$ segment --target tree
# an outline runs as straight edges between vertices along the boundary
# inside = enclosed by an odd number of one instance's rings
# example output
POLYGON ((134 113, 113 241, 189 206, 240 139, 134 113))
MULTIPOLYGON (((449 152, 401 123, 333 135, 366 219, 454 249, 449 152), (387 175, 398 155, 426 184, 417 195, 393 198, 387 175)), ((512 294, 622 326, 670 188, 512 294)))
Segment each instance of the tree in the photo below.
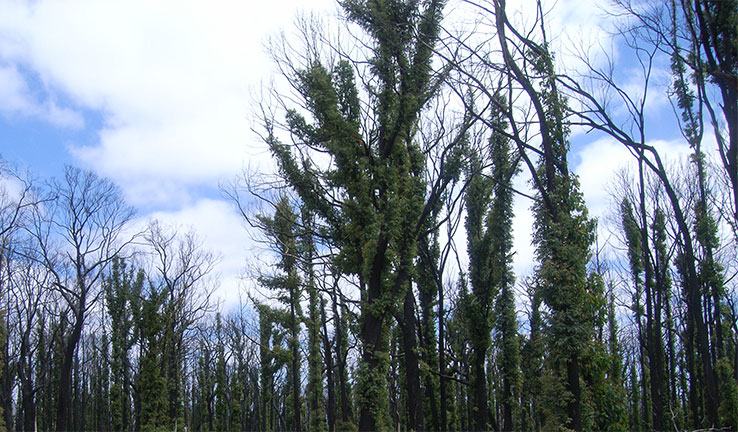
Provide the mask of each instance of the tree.
MULTIPOLYGON (((11 265, 17 253, 16 249, 21 247, 20 233, 27 226, 29 210, 40 202, 32 181, 22 178, 0 156, 0 219, 0 430, 12 429, 11 404, 9 390, 11 384, 9 359, 9 332, 8 323, 11 301, 11 265), (10 183, 14 182, 20 187, 15 195, 6 186, 6 181, 10 183)), ((34 318, 38 315, 40 295, 36 300, 30 296, 21 296, 25 302, 17 305, 21 330, 21 355, 26 353, 29 357, 22 357, 22 362, 19 368, 23 398, 22 410, 25 415, 23 426, 27 427, 27 420, 34 414, 32 379, 29 359, 33 348, 29 346, 29 337, 33 327, 34 318), (25 314, 21 320, 21 308, 25 314)), ((28 271, 27 275, 33 278, 32 262, 28 262, 25 267, 28 271)), ((33 289, 31 285, 23 284, 28 291, 33 289)))
MULTIPOLYGON (((559 74, 559 82, 580 103, 580 108, 572 112, 580 124, 604 132, 628 148, 637 159, 642 169, 648 169, 658 178, 670 207, 670 213, 676 225, 678 253, 676 266, 681 279, 686 305, 686 366, 689 376, 689 407, 692 428, 713 427, 719 425, 718 408, 720 402, 710 338, 712 326, 708 313, 699 272, 701 246, 693 231, 690 221, 692 206, 680 193, 674 179, 667 170, 656 147, 646 141, 646 95, 653 91, 652 73, 660 55, 665 55, 671 63, 674 80, 670 91, 684 141, 697 150, 696 162, 699 166, 703 123, 707 119, 712 122, 718 143, 718 152, 724 168, 733 171, 727 177, 736 176, 730 165, 735 159, 728 156, 736 148, 721 134, 725 131, 713 106, 713 92, 708 89, 710 81, 717 85, 727 107, 723 114, 729 116, 725 123, 735 123, 735 87, 732 83, 735 76, 735 45, 723 42, 735 34, 735 1, 724 2, 715 7, 704 2, 635 3, 624 1, 617 3, 617 12, 630 18, 628 25, 621 28, 622 39, 634 52, 643 72, 640 95, 629 91, 615 79, 612 70, 596 68, 589 63, 587 79, 575 79, 564 74, 559 74), (727 61, 719 65, 715 61, 715 50, 722 52, 722 59, 727 61), (602 93, 617 96, 616 104, 601 97, 602 93), (626 109, 619 111, 611 109, 615 105, 626 109), (706 416, 699 414, 704 407, 706 416), (699 397, 698 389, 705 390, 699 397), (589 91, 593 84, 596 90, 589 91)), ((655 401, 657 408, 656 416, 661 418, 662 401, 655 401)), ((728 187, 735 195, 735 183, 728 178, 728 187)), ((729 125, 728 133, 733 135, 736 129, 729 125)))
POLYGON ((323 365, 321 357, 320 338, 321 319, 319 307, 322 304, 318 290, 314 267, 316 258, 315 243, 313 229, 313 217, 310 211, 303 206, 301 213, 301 231, 300 248, 302 253, 306 276, 305 287, 309 297, 308 315, 305 319, 308 332, 308 375, 307 398, 309 413, 309 429, 317 432, 326 430, 326 416, 323 393, 323 365))
POLYGON ((538 195, 533 207, 535 217, 534 239, 542 299, 551 310, 549 325, 550 343, 550 357, 553 375, 552 387, 547 390, 562 394, 566 411, 552 406, 550 422, 576 430, 583 429, 582 417, 583 395, 581 384, 582 349, 591 341, 593 325, 586 309, 588 302, 586 266, 590 256, 590 248, 593 242, 594 225, 587 215, 587 210, 575 175, 569 171, 567 159, 569 144, 567 139, 568 127, 565 119, 566 103, 557 86, 553 60, 546 45, 545 36, 542 45, 523 37, 511 27, 506 15, 504 1, 494 1, 494 10, 499 41, 505 62, 512 76, 521 86, 534 108, 536 122, 540 130, 541 147, 539 168, 530 171, 538 195), (510 29, 518 43, 517 48, 525 47, 531 54, 532 71, 524 71, 512 55, 510 46, 513 42, 506 36, 510 29), (535 90, 533 78, 539 76, 540 90, 535 90))
POLYGON ((215 353, 216 357, 215 374, 215 407, 214 412, 215 416, 214 429, 219 431, 228 430, 229 425, 228 392, 229 385, 228 381, 226 357, 222 321, 220 313, 216 313, 216 325, 215 332, 216 342, 215 353))
POLYGON ((130 354, 130 350, 137 341, 134 335, 135 325, 134 316, 140 309, 140 299, 142 295, 145 276, 142 270, 134 273, 133 268, 128 269, 124 259, 117 258, 113 261, 110 273, 104 284, 105 300, 111 327, 110 391, 111 419, 110 427, 115 430, 129 430, 131 415, 131 385, 133 381, 133 373, 130 354))
POLYGON ((297 232, 297 216, 286 196, 280 199, 275 207, 275 213, 273 217, 261 216, 259 218, 273 248, 278 255, 276 267, 280 272, 273 275, 266 275, 259 278, 260 284, 276 292, 279 300, 286 305, 287 309, 284 319, 280 323, 289 333, 289 358, 288 383, 290 390, 289 398, 291 402, 287 417, 287 427, 296 431, 302 430, 302 401, 300 379, 301 375, 300 368, 301 361, 299 337, 300 329, 302 282, 298 273, 298 248, 299 236, 297 232))
POLYGON ((30 231, 38 246, 42 262, 52 274, 52 284, 69 309, 70 331, 63 338, 63 357, 60 372, 60 379, 56 413, 56 430, 71 430, 72 373, 75 354, 81 337, 87 312, 95 305, 103 290, 98 289, 107 268, 114 257, 122 255, 123 248, 131 241, 131 237, 125 237, 124 229, 133 215, 133 209, 125 204, 120 189, 109 180, 101 178, 90 172, 67 166, 62 181, 53 181, 48 205, 35 207, 34 224, 30 231))
POLYGON ((141 338, 141 351, 139 363, 140 369, 137 386, 140 393, 140 427, 142 431, 162 431, 168 428, 167 386, 166 377, 163 372, 164 368, 164 358, 162 342, 164 330, 164 324, 161 315, 161 309, 167 293, 163 291, 158 291, 151 284, 146 297, 142 302, 138 323, 139 327, 138 332, 141 338))
POLYGON ((371 40, 370 73, 372 84, 363 89, 369 96, 368 104, 361 105, 351 64, 346 61, 333 65, 322 64, 318 58, 311 58, 304 68, 291 67, 293 81, 314 121, 312 124, 296 111, 289 111, 287 118, 290 132, 297 140, 331 155, 331 166, 326 170, 297 155, 295 150, 277 140, 273 132, 273 122, 267 122, 267 141, 285 179, 327 225, 340 251, 336 260, 342 272, 356 277, 361 291, 361 360, 357 375, 356 396, 360 409, 359 430, 385 429, 390 427, 386 379, 389 365, 388 317, 393 315, 406 293, 419 229, 424 212, 422 172, 424 156, 413 140, 418 115, 434 92, 436 83, 431 74, 432 49, 438 34, 443 2, 434 0, 422 5, 414 1, 367 2, 346 0, 342 5, 349 20, 358 25, 371 40), (340 200, 340 206, 333 206, 334 198, 340 200))
POLYGON ((513 430, 519 428, 519 402, 521 381, 520 374, 520 353, 514 289, 514 275, 511 267, 513 240, 512 235, 513 201, 512 179, 518 170, 517 163, 519 159, 512 153, 509 141, 503 138, 502 142, 495 142, 492 151, 494 195, 491 211, 488 217, 488 229, 493 233, 492 252, 492 263, 495 275, 493 281, 499 288, 499 294, 495 302, 496 316, 496 327, 500 349, 500 364, 503 390, 502 399, 502 430, 513 430))
POLYGON ((153 269, 148 275, 148 283, 157 294, 163 296, 161 314, 163 333, 160 340, 165 372, 167 411, 167 425, 175 429, 183 426, 183 411, 184 407, 182 399, 183 383, 182 373, 186 339, 195 324, 213 310, 209 300, 214 289, 210 275, 218 259, 212 254, 204 249, 193 231, 180 235, 176 229, 166 228, 157 221, 153 221, 144 236, 153 254, 153 269))
POLYGON ((463 297, 464 303, 465 323, 467 323, 472 352, 471 374, 474 419, 473 428, 479 430, 490 429, 488 422, 493 422, 495 429, 499 429, 494 418, 489 418, 489 406, 485 368, 485 363, 491 343, 493 301, 500 287, 494 284, 492 277, 494 270, 492 259, 493 233, 485 224, 493 221, 488 209, 492 194, 493 180, 483 177, 481 172, 482 158, 479 154, 471 154, 468 174, 470 178, 465 200, 467 214, 465 224, 469 258, 469 284, 471 288, 470 295, 463 297))
MULTIPOLYGON (((513 405, 517 405, 513 393, 519 389, 518 378, 518 353, 517 326, 513 294, 514 277, 510 268, 512 243, 512 180, 517 171, 517 159, 511 152, 509 139, 497 131, 504 131, 507 127, 504 113, 494 106, 489 122, 492 132, 486 152, 471 153, 465 202, 467 213, 466 222, 471 296, 466 304, 466 310, 473 353, 472 374, 474 405, 474 427, 479 430, 490 428, 488 422, 504 430, 512 430, 513 405), (489 406, 485 363, 491 344, 491 332, 497 326, 501 341, 501 359, 503 379, 503 424, 498 426, 496 418, 488 418, 489 406), (484 161, 491 158, 492 172, 489 176, 482 171, 484 161)), ((498 101, 498 105, 503 105, 505 101, 498 101)))

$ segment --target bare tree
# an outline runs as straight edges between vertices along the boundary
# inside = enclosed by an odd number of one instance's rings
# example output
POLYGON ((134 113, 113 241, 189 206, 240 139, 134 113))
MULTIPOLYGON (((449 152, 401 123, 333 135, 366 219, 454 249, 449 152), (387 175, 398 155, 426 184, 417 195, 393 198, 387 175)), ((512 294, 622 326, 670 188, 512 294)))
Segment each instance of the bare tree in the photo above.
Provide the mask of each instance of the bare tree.
POLYGON ((10 357, 9 331, 12 327, 7 325, 10 319, 9 314, 15 303, 16 296, 11 285, 11 264, 19 254, 17 250, 22 242, 22 229, 28 221, 28 210, 38 202, 33 181, 18 174, 16 170, 0 158, 0 411, 3 415, 0 419, 0 424, 4 423, 6 427, 12 428, 12 421, 10 407, 12 384, 9 361, 10 357))
POLYGON ((158 221, 153 221, 144 237, 152 250, 154 258, 154 268, 149 274, 149 282, 152 288, 164 296, 164 304, 162 312, 164 321, 163 348, 164 362, 167 380, 168 417, 175 429, 183 408, 181 396, 183 389, 182 365, 185 359, 188 331, 192 330, 193 325, 214 309, 210 299, 215 286, 210 278, 217 259, 212 253, 203 250, 200 242, 192 231, 181 234, 175 229, 163 227, 158 221))
POLYGON ((109 179, 101 178, 92 172, 66 166, 63 178, 51 182, 49 200, 34 207, 33 222, 28 231, 38 245, 39 261, 51 272, 51 285, 58 292, 68 310, 63 319, 69 322, 71 329, 62 339, 63 353, 56 411, 56 430, 69 430, 71 426, 72 402, 72 372, 74 356, 81 337, 86 316, 103 292, 99 287, 108 264, 132 241, 135 235, 128 235, 124 229, 134 214, 133 208, 125 203, 120 189, 109 179))

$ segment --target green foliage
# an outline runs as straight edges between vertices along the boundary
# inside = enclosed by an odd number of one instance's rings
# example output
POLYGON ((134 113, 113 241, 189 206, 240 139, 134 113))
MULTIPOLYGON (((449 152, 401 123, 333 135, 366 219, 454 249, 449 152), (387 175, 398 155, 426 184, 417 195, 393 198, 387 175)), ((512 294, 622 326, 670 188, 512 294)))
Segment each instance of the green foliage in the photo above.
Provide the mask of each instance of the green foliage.
POLYGON ((718 360, 716 370, 718 376, 720 389, 721 399, 719 410, 720 426, 729 428, 734 431, 738 430, 738 383, 733 373, 730 361, 726 356, 718 360))
POLYGON ((610 334, 609 342, 607 347, 603 341, 596 338, 589 343, 584 351, 582 361, 582 375, 585 395, 584 413, 585 419, 583 429, 616 431, 625 429, 627 425, 627 419, 626 394, 620 378, 621 361, 617 336, 617 324, 614 317, 614 306, 611 301, 609 308, 604 293, 605 284, 601 274, 591 271, 588 280, 590 319, 596 329, 603 329, 607 321, 610 334))
POLYGON ((165 293, 156 292, 151 286, 149 293, 142 303, 138 332, 141 336, 142 352, 140 360, 140 374, 138 382, 141 400, 141 407, 140 422, 142 431, 161 431, 168 430, 167 405, 166 391, 167 383, 166 379, 162 372, 162 356, 160 340, 164 331, 160 314, 160 310, 165 293))
MULTIPOLYGON (((369 354, 376 357, 375 363, 381 366, 377 368, 369 368, 366 363, 360 363, 356 374, 363 378, 355 383, 356 404, 362 408, 360 409, 366 410, 374 421, 377 430, 387 430, 392 428, 392 422, 389 409, 387 387, 382 385, 386 382, 387 370, 389 370, 390 357, 388 352, 377 350, 369 354)), ((388 342, 384 341, 383 345, 388 342)))
POLYGON ((618 323, 616 318, 615 303, 615 296, 611 291, 608 304, 608 351, 610 358, 610 364, 608 370, 608 379, 616 386, 621 386, 623 381, 622 374, 623 361, 620 344, 618 338, 618 323))
POLYGON ((215 378, 215 430, 221 431, 228 430, 229 423, 228 414, 229 416, 228 398, 228 389, 229 385, 226 367, 225 348, 223 340, 223 334, 221 318, 219 312, 216 316, 216 355, 215 378))
POLYGON ((534 64, 536 71, 542 75, 540 98, 545 117, 539 120, 546 125, 550 135, 543 137, 543 152, 539 165, 537 201, 533 204, 534 222, 534 243, 536 247, 536 257, 539 264, 537 271, 542 299, 551 311, 548 321, 549 353, 548 361, 551 374, 549 378, 546 428, 581 427, 584 393, 581 389, 580 377, 581 359, 587 346, 591 343, 594 335, 593 298, 588 289, 586 267, 590 257, 590 248, 594 241, 595 222, 589 218, 586 206, 576 176, 569 172, 567 158, 569 143, 567 139, 569 129, 563 114, 566 109, 566 102, 558 92, 552 58, 545 47, 536 58, 534 64))
POLYGON ((110 394, 111 428, 115 430, 127 430, 129 426, 131 392, 128 382, 133 374, 129 352, 137 340, 134 336, 135 324, 134 318, 141 310, 140 299, 144 281, 144 271, 139 271, 134 275, 134 269, 128 270, 124 260, 117 258, 112 263, 110 275, 103 284, 106 305, 111 325, 110 394))
POLYGON ((362 322, 363 364, 358 370, 356 391, 365 428, 389 427, 386 386, 388 368, 386 319, 392 315, 403 298, 415 256, 415 248, 424 202, 424 185, 422 174, 425 164, 425 156, 413 141, 418 115, 434 91, 430 75, 433 46, 438 34, 443 2, 431 1, 421 5, 416 1, 367 2, 351 0, 341 3, 348 18, 362 28, 371 39, 370 77, 362 78, 373 83, 367 89, 371 100, 365 107, 372 119, 372 130, 363 137, 359 126, 363 120, 352 66, 347 60, 328 67, 315 58, 292 77, 312 118, 312 123, 295 110, 287 112, 287 124, 294 139, 331 156, 330 168, 317 170, 308 158, 296 158, 299 153, 275 139, 269 123, 267 141, 284 177, 306 205, 325 221, 332 240, 339 251, 335 260, 336 268, 344 273, 356 275, 362 283, 362 322), (333 197, 340 197, 341 202, 334 206, 333 197))
POLYGON ((629 200, 625 199, 621 202, 620 210, 623 230, 625 233, 629 262, 634 281, 637 286, 640 286, 641 279, 641 273, 643 272, 642 249, 640 229, 634 216, 632 206, 629 200))

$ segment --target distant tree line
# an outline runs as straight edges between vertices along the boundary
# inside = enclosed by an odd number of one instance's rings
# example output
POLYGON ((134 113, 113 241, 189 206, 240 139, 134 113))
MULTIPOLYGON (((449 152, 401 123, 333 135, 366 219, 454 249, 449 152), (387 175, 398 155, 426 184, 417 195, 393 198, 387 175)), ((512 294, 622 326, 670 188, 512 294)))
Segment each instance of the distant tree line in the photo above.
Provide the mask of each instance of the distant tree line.
POLYGON ((0 430, 274 430, 278 431, 427 430, 738 430, 738 12, 737 0, 633 3, 619 0, 611 5, 619 43, 639 72, 625 76, 608 57, 598 64, 582 51, 583 69, 573 73, 558 65, 547 36, 546 13, 540 1, 525 26, 510 18, 504 0, 463 3, 477 15, 475 31, 447 27, 441 0, 342 1, 341 37, 333 38, 314 21, 303 20, 299 49, 286 39, 272 41, 272 53, 292 91, 262 105, 263 137, 279 170, 271 176, 244 175, 224 191, 267 250, 251 274, 254 287, 242 303, 221 308, 213 300, 215 256, 203 249, 195 234, 152 222, 138 232, 133 225, 134 212, 111 181, 69 166, 61 179, 35 180, 3 165, 0 210, 0 430), (571 163, 570 136, 574 129, 593 131, 625 147, 634 161, 612 181, 613 206, 607 221, 591 218, 571 163), (651 139, 647 97, 665 91, 690 158, 669 166, 651 139), (535 269, 530 275, 514 275, 513 209, 516 195, 531 203, 535 269), (659 64, 669 65, 667 87, 653 78, 659 64), (519 190, 519 176, 529 178, 531 193, 519 190), (598 238, 598 225, 606 224, 613 236, 598 238))

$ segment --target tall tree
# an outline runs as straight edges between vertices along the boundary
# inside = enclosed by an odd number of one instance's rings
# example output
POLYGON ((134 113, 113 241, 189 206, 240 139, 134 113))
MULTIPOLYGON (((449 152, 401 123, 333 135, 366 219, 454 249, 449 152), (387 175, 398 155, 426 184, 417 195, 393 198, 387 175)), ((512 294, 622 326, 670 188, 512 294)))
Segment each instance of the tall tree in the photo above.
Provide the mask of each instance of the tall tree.
POLYGON ((354 275, 358 280, 361 293, 361 326, 359 335, 362 345, 361 360, 357 374, 356 397, 360 407, 359 430, 390 429, 386 376, 389 370, 389 347, 387 318, 392 316, 406 294, 420 223, 424 209, 422 172, 424 156, 414 141, 416 123, 420 112, 434 92, 436 82, 432 78, 432 49, 437 39, 443 2, 435 0, 420 4, 416 1, 369 2, 349 0, 341 3, 348 18, 356 24, 369 36, 371 51, 365 82, 372 82, 364 90, 371 96, 364 106, 360 103, 351 65, 347 62, 326 66, 315 57, 289 78, 293 79, 314 121, 310 123, 296 111, 289 111, 288 118, 290 132, 299 140, 332 156, 330 168, 319 170, 306 159, 297 159, 294 150, 279 142, 270 130, 267 140, 286 180, 329 226, 340 251, 338 260, 344 273, 354 275), (339 208, 333 205, 335 196, 342 200, 339 208))
POLYGON ((301 231, 300 248, 302 252, 305 277, 305 288, 309 296, 308 315, 305 320, 308 332, 308 375, 307 398, 309 413, 309 429, 318 432, 326 431, 326 416, 323 392, 323 364, 321 360, 320 337, 321 320, 320 311, 321 298, 318 290, 315 272, 316 258, 313 217, 310 211, 303 206, 301 213, 301 231))
POLYGON ((513 197, 512 180, 518 169, 517 165, 518 157, 513 154, 509 140, 496 134, 496 139, 492 144, 491 156, 493 168, 492 175, 494 196, 488 218, 488 229, 492 234, 491 256, 494 275, 493 283, 499 287, 499 294, 495 302, 496 328, 498 336, 499 358, 503 391, 502 396, 502 419, 500 423, 501 429, 506 431, 519 429, 519 398, 521 389, 519 340, 514 288, 515 279, 512 269, 512 255, 513 239, 512 234, 513 210, 513 197))
POLYGON ((110 427, 115 430, 129 430, 131 414, 131 384, 133 380, 133 373, 130 354, 130 350, 137 341, 134 337, 134 313, 140 308, 139 304, 142 293, 145 277, 143 271, 134 272, 133 268, 129 270, 123 259, 118 258, 113 261, 111 271, 104 284, 105 300, 111 327, 110 390, 111 420, 110 427))
POLYGON ((465 319, 468 329, 472 353, 470 381, 473 387, 473 428, 479 430, 490 429, 490 422, 495 422, 494 428, 498 429, 495 418, 489 418, 489 405, 485 367, 485 363, 491 343, 493 301, 500 287, 493 284, 492 277, 494 269, 492 261, 492 233, 485 223, 492 220, 488 216, 493 184, 491 179, 484 177, 482 172, 483 155, 475 152, 470 155, 469 170, 469 179, 465 200, 467 214, 465 224, 467 235, 467 246, 469 258, 469 284, 471 288, 470 295, 463 297, 465 319))
POLYGON ((34 217, 36 222, 31 232, 36 241, 44 263, 53 275, 53 285, 69 309, 70 331, 63 337, 63 352, 56 408, 56 430, 70 430, 72 426, 72 374, 75 356, 88 311, 95 305, 102 292, 99 287, 108 265, 116 256, 120 256, 123 248, 131 241, 131 237, 124 237, 124 229, 133 215, 133 209, 124 202, 120 189, 107 179, 100 178, 91 172, 66 166, 63 180, 52 182, 52 199, 48 206, 38 207, 34 217), (59 250, 54 246, 58 239, 63 243, 65 250, 59 250))
POLYGON ((563 395, 565 411, 554 405, 549 421, 578 431, 583 429, 582 407, 584 400, 581 383, 582 349, 590 342, 594 328, 586 307, 588 300, 586 266, 590 256, 590 248, 593 242, 594 224, 590 219, 575 175, 569 171, 567 156, 569 151, 568 128, 565 118, 566 107, 564 99, 558 89, 553 61, 545 39, 539 44, 521 36, 510 24, 506 15, 504 0, 495 0, 494 8, 499 41, 507 67, 515 81, 519 83, 533 106, 541 140, 539 168, 530 170, 538 196, 534 204, 534 240, 542 299, 551 311, 549 330, 551 341, 550 359, 553 370, 552 390, 563 395), (531 64, 533 70, 523 70, 511 53, 508 30, 516 42, 532 53, 531 64), (535 88, 535 76, 540 77, 540 89, 535 88))
POLYGON ((471 293, 466 309, 473 355, 472 374, 474 405, 474 428, 481 430, 489 428, 489 423, 499 429, 497 419, 488 417, 489 405, 485 364, 491 344, 491 332, 494 327, 500 329, 503 376, 503 421, 505 430, 512 429, 513 406, 518 404, 514 401, 513 391, 517 391, 519 386, 517 382, 518 354, 517 326, 512 289, 514 278, 511 271, 512 225, 512 205, 513 193, 511 183, 517 169, 508 138, 502 134, 507 127, 504 111, 498 110, 497 105, 504 105, 504 101, 498 101, 493 109, 489 123, 492 134, 485 152, 474 151, 470 156, 467 188, 465 201, 467 214, 466 223, 471 293), (488 176, 482 169, 487 158, 491 159, 492 174, 488 176))
POLYGON ((166 297, 166 291, 158 291, 150 285, 145 298, 142 302, 137 322, 139 327, 138 331, 141 338, 138 381, 137 386, 140 393, 140 417, 138 425, 142 431, 160 431, 168 428, 167 385, 164 373, 165 368, 162 342, 165 325, 161 316, 162 312, 162 305, 166 297))
POLYGON ((183 389, 183 362, 185 358, 185 345, 186 337, 196 323, 212 311, 210 299, 214 287, 210 276, 217 260, 210 251, 204 250, 195 233, 191 231, 181 234, 175 229, 165 227, 157 221, 152 221, 145 236, 149 247, 153 253, 153 263, 154 271, 148 274, 148 282, 156 292, 164 296, 162 303, 163 335, 160 341, 164 364, 165 379, 167 387, 166 399, 168 404, 167 417, 169 426, 175 429, 183 427, 184 404, 182 399, 183 389))
POLYGON ((216 357, 215 374, 215 391, 214 395, 215 399, 214 418, 215 416, 214 426, 215 430, 223 431, 229 429, 228 389, 229 385, 228 380, 224 336, 222 321, 220 313, 216 313, 215 335, 216 339, 215 353, 216 357))
POLYGON ((278 254, 277 268, 279 273, 272 275, 266 275, 259 278, 261 285, 275 291, 279 299, 287 308, 286 315, 282 324, 289 334, 289 359, 288 378, 290 409, 287 416, 287 428, 297 431, 302 430, 302 399, 300 382, 301 378, 301 358, 299 336, 302 313, 301 304, 302 281, 298 272, 299 246, 298 222, 297 215, 287 197, 283 196, 275 206, 275 212, 273 217, 261 216, 259 218, 273 248, 278 254))

